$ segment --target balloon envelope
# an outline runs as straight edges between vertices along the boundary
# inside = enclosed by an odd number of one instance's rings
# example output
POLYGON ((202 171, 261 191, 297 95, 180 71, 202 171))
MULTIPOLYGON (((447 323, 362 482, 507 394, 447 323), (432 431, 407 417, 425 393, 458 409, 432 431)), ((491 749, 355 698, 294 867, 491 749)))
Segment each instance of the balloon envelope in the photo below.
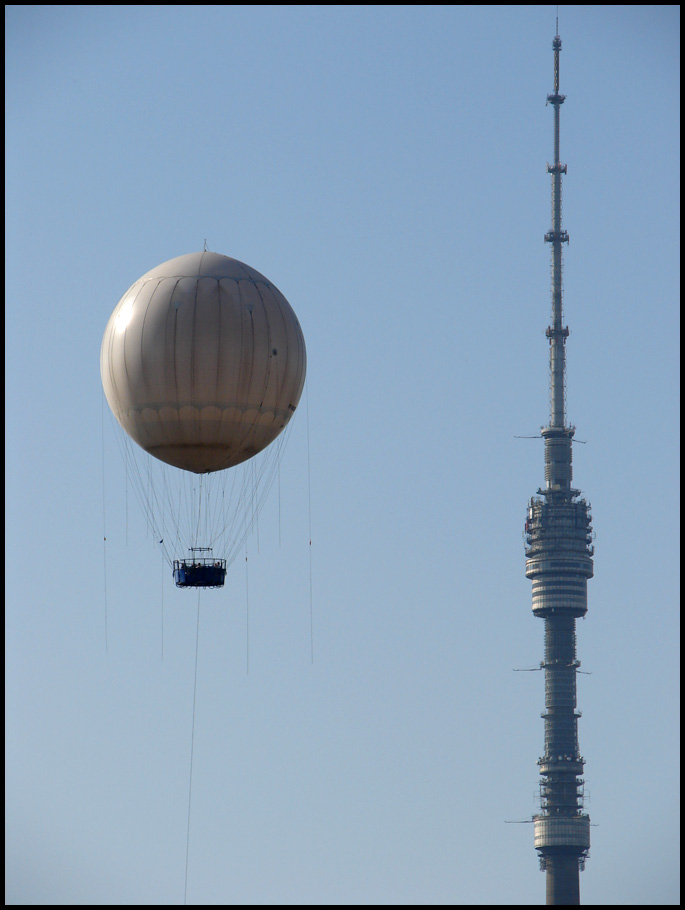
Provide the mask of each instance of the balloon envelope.
POLYGON ((198 473, 217 471, 239 464, 268 446, 287 424, 299 402, 306 373, 306 350, 300 323, 286 298, 266 277, 240 261, 216 253, 200 251, 172 259, 143 275, 121 298, 107 324, 102 342, 100 363, 103 388, 114 415, 129 436, 150 454, 176 467, 198 473))

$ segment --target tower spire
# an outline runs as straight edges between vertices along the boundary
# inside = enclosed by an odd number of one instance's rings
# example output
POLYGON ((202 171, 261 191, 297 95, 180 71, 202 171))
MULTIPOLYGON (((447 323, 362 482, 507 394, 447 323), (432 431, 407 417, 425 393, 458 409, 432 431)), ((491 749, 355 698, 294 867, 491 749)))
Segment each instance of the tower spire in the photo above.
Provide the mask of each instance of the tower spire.
POLYGON ((562 226, 562 175, 567 173, 567 166, 560 161, 560 109, 566 97, 559 92, 559 57, 562 44, 558 33, 553 40, 554 58, 554 92, 547 96, 547 102, 554 107, 554 163, 547 165, 547 171, 551 175, 552 191, 552 227, 545 235, 545 241, 551 244, 552 250, 551 272, 552 278, 552 325, 548 327, 546 334, 550 342, 550 427, 561 428, 565 427, 565 346, 568 335, 568 327, 563 326, 563 292, 562 283, 563 267, 562 252, 563 244, 569 242, 569 236, 562 226))
POLYGON ((545 655, 541 665, 545 674, 545 752, 538 761, 540 776, 541 813, 534 818, 535 844, 542 868, 547 874, 547 904, 579 904, 579 869, 583 868, 590 847, 589 816, 583 813, 583 759, 579 752, 576 703, 576 673, 580 663, 576 658, 576 619, 587 613, 587 581, 594 573, 590 506, 572 486, 572 440, 575 430, 565 422, 565 354, 569 328, 563 325, 562 248, 570 240, 562 225, 562 177, 568 169, 560 160, 560 109, 566 97, 559 92, 559 58, 562 47, 558 29, 552 44, 554 55, 554 92, 546 96, 554 111, 554 162, 546 166, 552 182, 552 224, 544 239, 551 245, 552 320, 546 331, 550 347, 550 424, 542 429, 545 447, 545 488, 530 500, 525 529, 526 576, 532 580, 532 613, 545 620, 545 655))

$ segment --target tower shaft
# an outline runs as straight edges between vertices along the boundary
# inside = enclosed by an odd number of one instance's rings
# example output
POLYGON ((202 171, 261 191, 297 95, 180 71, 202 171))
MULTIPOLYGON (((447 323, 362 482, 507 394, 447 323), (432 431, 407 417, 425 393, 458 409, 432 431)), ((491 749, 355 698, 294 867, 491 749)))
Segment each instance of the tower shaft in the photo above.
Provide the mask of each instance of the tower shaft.
POLYGON ((545 621, 545 658, 541 664, 545 677, 545 751, 539 760, 541 811, 534 819, 535 847, 547 876, 547 904, 579 904, 579 873, 590 850, 589 817, 583 813, 583 759, 579 753, 576 702, 576 674, 580 662, 576 658, 576 619, 587 613, 587 579, 593 576, 593 554, 590 506, 571 485, 573 427, 567 425, 565 410, 565 352, 569 329, 563 325, 562 251, 569 238, 562 226, 562 176, 568 169, 560 160, 560 108, 566 97, 559 93, 559 58, 562 41, 557 33, 554 39, 554 92, 546 97, 554 110, 554 162, 546 168, 552 179, 552 224, 544 239, 551 244, 552 320, 546 331, 550 346, 550 424, 542 429, 545 448, 545 486, 530 500, 526 525, 526 576, 532 580, 533 613, 545 621))

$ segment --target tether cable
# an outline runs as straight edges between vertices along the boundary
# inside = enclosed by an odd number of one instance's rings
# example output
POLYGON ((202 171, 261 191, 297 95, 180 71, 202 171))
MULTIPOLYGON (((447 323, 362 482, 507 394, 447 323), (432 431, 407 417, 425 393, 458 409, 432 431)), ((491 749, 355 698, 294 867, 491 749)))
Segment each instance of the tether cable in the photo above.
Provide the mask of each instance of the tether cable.
POLYGON ((189 861, 189 848, 192 786, 193 757, 194 751, 194 739, 196 700, 197 678, 198 653, 199 631, 200 603, 200 589, 198 589, 197 621, 196 634, 195 666, 194 677, 193 703, 190 764, 188 809, 186 855, 185 874, 184 899, 184 906, 187 902, 188 869, 189 861))

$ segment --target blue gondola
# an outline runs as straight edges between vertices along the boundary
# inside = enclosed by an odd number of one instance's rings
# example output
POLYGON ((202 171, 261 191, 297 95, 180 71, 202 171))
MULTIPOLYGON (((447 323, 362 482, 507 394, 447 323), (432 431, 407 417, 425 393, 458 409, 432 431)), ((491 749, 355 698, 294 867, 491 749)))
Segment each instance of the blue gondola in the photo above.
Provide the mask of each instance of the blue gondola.
POLYGON ((173 567, 173 576, 177 587, 222 587, 225 581, 226 571, 226 559, 215 559, 211 554, 211 548, 190 548, 190 558, 185 560, 174 560, 173 567), (209 556, 197 555, 201 553, 209 553, 209 556))

